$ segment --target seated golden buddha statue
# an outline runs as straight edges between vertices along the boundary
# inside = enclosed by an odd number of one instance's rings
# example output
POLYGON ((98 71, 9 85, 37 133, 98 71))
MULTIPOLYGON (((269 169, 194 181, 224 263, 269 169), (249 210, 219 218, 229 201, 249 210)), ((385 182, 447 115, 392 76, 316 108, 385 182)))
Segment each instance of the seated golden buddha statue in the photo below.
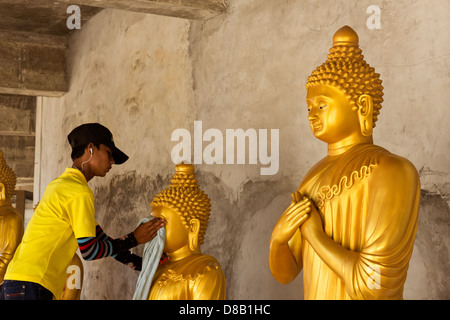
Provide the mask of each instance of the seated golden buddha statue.
POLYGON ((14 253, 22 238, 24 226, 22 217, 18 211, 12 206, 11 199, 16 183, 16 177, 14 172, 11 168, 7 166, 6 162, 3 156, 3 153, 0 149, 0 284, 3 282, 7 267, 13 257, 14 253))
POLYGON ((304 299, 402 299, 405 280, 417 229, 420 186, 417 170, 409 161, 373 144, 372 132, 383 101, 383 89, 379 75, 364 60, 358 44, 358 36, 354 30, 346 26, 336 32, 333 39, 334 43, 327 60, 311 74, 306 85, 309 120, 314 136, 328 144, 328 155, 314 165, 303 179, 290 205, 279 219, 273 230, 270 244, 269 261, 272 274, 280 283, 290 283, 303 269, 304 299))
POLYGON ((166 234, 165 245, 163 251, 167 256, 167 261, 159 265, 154 275, 149 295, 149 300, 224 300, 226 295, 226 286, 224 274, 219 263, 214 257, 202 254, 200 246, 203 242, 210 214, 210 201, 208 197, 199 187, 194 174, 194 166, 182 163, 176 166, 176 172, 169 187, 156 195, 151 203, 152 216, 166 220, 165 230, 166 234))

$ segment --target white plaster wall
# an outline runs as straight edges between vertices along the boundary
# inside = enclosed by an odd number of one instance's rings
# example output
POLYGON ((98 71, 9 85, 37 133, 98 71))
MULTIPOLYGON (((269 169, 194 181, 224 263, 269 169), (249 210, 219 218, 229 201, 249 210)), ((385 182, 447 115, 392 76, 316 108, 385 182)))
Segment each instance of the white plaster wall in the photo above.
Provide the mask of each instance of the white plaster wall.
MULTIPOLYGON (((131 231, 140 219, 148 214, 148 204, 156 193, 167 186, 174 170, 169 154, 176 143, 170 141, 171 132, 179 127, 192 131, 194 120, 202 121, 204 130, 215 127, 225 134, 225 129, 280 129, 279 172, 272 176, 260 176, 260 165, 197 165, 198 180, 212 200, 213 210, 203 248, 204 252, 215 256, 221 263, 227 279, 227 298, 232 299, 301 299, 303 295, 301 274, 292 284, 284 286, 274 280, 268 267, 268 247, 272 229, 307 170, 326 153, 326 146, 311 134, 307 120, 304 85, 310 72, 325 60, 335 31, 347 23, 358 32, 365 59, 382 75, 385 98, 374 135, 375 143, 411 160, 420 171, 423 193, 418 235, 405 290, 405 299, 446 299, 450 297, 447 271, 449 263, 449 146, 447 101, 449 97, 449 2, 436 0, 431 4, 426 0, 377 1, 325 0, 318 1, 258 0, 230 0, 228 13, 203 22, 110 10, 102 11, 71 37, 67 58, 71 77, 70 91, 62 98, 44 98, 43 108, 41 188, 61 173, 70 161, 66 134, 74 127, 87 121, 98 121, 109 127, 115 135, 116 142, 131 158, 126 164, 117 167, 104 179, 95 178, 90 184, 96 194, 97 219, 110 236, 117 237, 131 231), (382 8, 382 29, 368 30, 366 8, 374 3, 382 8)), ((84 264, 86 269, 83 299, 130 299, 133 292, 137 273, 109 259, 84 264)))

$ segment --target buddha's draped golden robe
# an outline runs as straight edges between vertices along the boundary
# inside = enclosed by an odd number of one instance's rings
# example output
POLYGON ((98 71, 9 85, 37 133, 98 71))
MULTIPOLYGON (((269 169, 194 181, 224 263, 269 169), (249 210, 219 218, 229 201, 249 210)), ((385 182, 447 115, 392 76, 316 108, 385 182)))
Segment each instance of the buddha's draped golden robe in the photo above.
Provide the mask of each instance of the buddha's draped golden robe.
POLYGON ((226 286, 225 277, 218 261, 213 257, 208 255, 194 254, 182 260, 174 262, 167 262, 157 269, 150 291, 149 300, 224 300, 226 297, 226 286))
POLYGON ((309 171, 298 190, 302 194, 306 195, 314 201, 322 218, 325 233, 344 248, 358 253, 358 261, 348 261, 342 266, 331 266, 345 270, 343 280, 323 261, 308 242, 300 236, 296 247, 302 250, 304 289, 305 299, 403 299, 403 288, 412 251, 417 228, 420 185, 417 171, 409 161, 393 154, 382 148, 371 144, 363 144, 354 147, 342 155, 324 158, 309 171))

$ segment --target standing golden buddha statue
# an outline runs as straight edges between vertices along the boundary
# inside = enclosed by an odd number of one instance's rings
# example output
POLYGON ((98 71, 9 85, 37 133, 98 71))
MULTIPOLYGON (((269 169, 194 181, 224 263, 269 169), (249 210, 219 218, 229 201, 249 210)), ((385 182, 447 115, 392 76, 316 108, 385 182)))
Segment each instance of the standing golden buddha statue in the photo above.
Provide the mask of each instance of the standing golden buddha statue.
POLYGON ((270 242, 269 262, 272 274, 281 284, 289 283, 303 270, 304 292, 305 299, 402 299, 405 280, 417 229, 420 186, 417 170, 409 161, 373 144, 372 133, 383 99, 383 89, 379 76, 364 60, 358 44, 358 36, 354 30, 346 26, 336 32, 328 59, 311 74, 306 85, 309 120, 314 136, 328 144, 328 155, 313 166, 303 179, 290 205, 275 225, 270 242))
POLYGON ((151 203, 152 216, 166 220, 166 237, 163 251, 168 257, 167 261, 159 265, 154 276, 149 295, 149 300, 223 300, 226 296, 226 286, 224 274, 219 263, 214 257, 202 254, 200 246, 203 242, 210 214, 210 201, 208 197, 199 187, 194 174, 194 167, 190 164, 182 164, 176 165, 176 172, 169 187, 156 195, 151 203))
POLYGON ((24 226, 22 217, 18 211, 12 206, 11 199, 16 183, 16 177, 14 172, 11 168, 7 166, 6 162, 3 156, 3 153, 0 149, 0 286, 3 282, 5 273, 9 263, 13 257, 14 253, 22 238, 24 226))

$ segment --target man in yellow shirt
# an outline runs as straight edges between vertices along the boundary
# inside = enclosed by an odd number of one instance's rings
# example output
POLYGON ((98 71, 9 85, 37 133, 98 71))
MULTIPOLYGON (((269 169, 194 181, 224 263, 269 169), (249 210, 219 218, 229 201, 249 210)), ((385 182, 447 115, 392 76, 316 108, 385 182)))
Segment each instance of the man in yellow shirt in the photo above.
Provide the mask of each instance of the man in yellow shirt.
POLYGON ((104 177, 114 164, 123 164, 129 157, 116 147, 111 132, 105 127, 96 123, 88 123, 75 128, 68 136, 72 151, 73 167, 66 169, 64 173, 48 185, 42 198, 26 229, 23 239, 7 269, 1 291, 0 299, 10 300, 17 299, 45 299, 59 298, 64 287, 67 267, 79 247, 84 260, 94 260, 110 256, 140 271, 142 258, 131 253, 129 249, 153 239, 158 229, 164 226, 164 220, 154 219, 141 225, 132 232, 119 239, 113 239, 107 236, 95 220, 94 195, 87 183, 95 176, 104 177))

